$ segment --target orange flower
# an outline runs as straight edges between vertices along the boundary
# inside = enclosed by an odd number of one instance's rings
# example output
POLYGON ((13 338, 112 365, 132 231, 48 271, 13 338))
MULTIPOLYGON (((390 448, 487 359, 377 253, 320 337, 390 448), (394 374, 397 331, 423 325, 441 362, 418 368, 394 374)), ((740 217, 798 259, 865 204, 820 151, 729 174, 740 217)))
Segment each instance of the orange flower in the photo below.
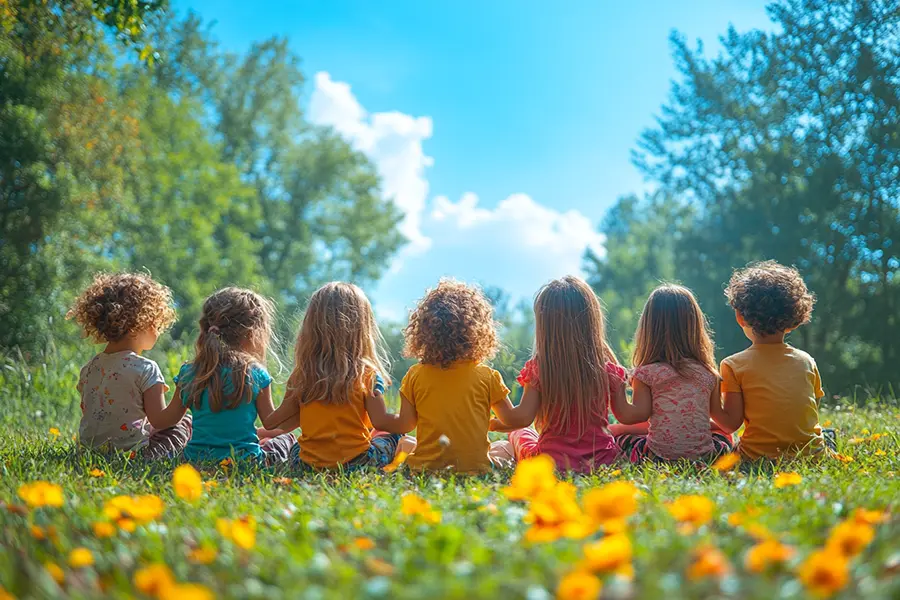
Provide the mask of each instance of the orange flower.
POLYGON ((584 509, 588 516, 597 524, 601 524, 611 521, 618 521, 626 519, 636 512, 640 492, 631 482, 623 481, 615 481, 591 490, 584 497, 584 509))
POLYGON ((711 520, 714 506, 712 501, 703 496, 695 495, 686 495, 680 497, 673 502, 669 504, 668 509, 674 518, 681 523, 693 528, 697 528, 707 523, 711 520))
POLYGON ((558 483, 557 485, 542 492, 532 500, 529 506, 529 511, 525 518, 525 522, 531 525, 525 536, 525 540, 531 542, 552 542, 563 536, 577 538, 584 537, 595 528, 582 512, 576 500, 576 489, 569 483, 558 483))
POLYGON ((841 453, 836 453, 835 452, 834 457, 835 458, 841 462, 846 464, 854 461, 853 457, 847 455, 839 454, 841 453))
POLYGON ((757 573, 761 573, 767 570, 771 567, 785 562, 794 556, 794 550, 789 546, 785 545, 774 539, 768 539, 752 547, 747 553, 745 560, 745 565, 748 570, 757 573))
POLYGON ((802 478, 797 472, 791 472, 789 473, 779 473, 775 476, 774 483, 775 487, 780 489, 785 487, 798 485, 802 482, 802 478))
POLYGON ((52 579, 60 586, 64 585, 65 580, 65 576, 64 572, 60 566, 55 563, 50 562, 46 562, 43 566, 52 579))
POLYGON ((212 563, 217 558, 217 551, 215 548, 208 546, 203 546, 192 550, 189 554, 188 557, 191 562, 198 564, 207 565, 212 563))
POLYGON ((407 516, 416 516, 421 518, 425 523, 436 524, 441 521, 441 513, 432 509, 430 503, 413 492, 402 495, 401 502, 401 513, 407 516))
POLYGON ((232 520, 219 518, 217 521, 217 528, 220 534, 227 539, 229 539, 237 546, 245 550, 251 549, 255 546, 256 538, 256 519, 251 516, 245 516, 239 519, 232 520))
POLYGON ((518 463, 509 486, 502 490, 508 499, 516 501, 529 500, 556 485, 557 481, 554 460, 546 455, 540 455, 522 461, 518 463))
POLYGON ((799 569, 799 578, 806 588, 814 595, 820 597, 829 597, 846 586, 849 580, 849 569, 847 559, 841 553, 826 549, 815 552, 809 556, 799 569))
POLYGON ((365 551, 372 550, 375 546, 375 542, 371 539, 367 537, 360 537, 353 540, 353 544, 357 549, 365 551))
POLYGON ((735 453, 721 455, 711 466, 711 468, 720 472, 725 472, 734 468, 740 461, 739 455, 735 453))
POLYGON ((31 534, 33 538, 39 541, 46 539, 46 534, 45 530, 41 527, 36 525, 32 525, 30 529, 31 534))
POLYGON ((858 523, 872 525, 883 523, 887 520, 888 515, 885 511, 877 510, 868 510, 864 508, 857 508, 852 515, 852 519, 858 523))
POLYGON ((284 477, 277 477, 272 479, 273 483, 283 486, 290 486, 294 480, 292 478, 284 477))
POLYGON ((202 478, 198 471, 192 466, 188 464, 183 464, 176 468, 173 474, 172 482, 175 493, 178 497, 189 502, 194 502, 200 498, 203 491, 202 478))
POLYGON ((408 453, 403 451, 398 451, 394 457, 391 462, 383 467, 383 471, 387 473, 392 473, 396 471, 405 462, 408 457, 408 453))
POLYGON ((105 476, 105 472, 97 468, 93 468, 89 473, 90 476, 96 478, 100 478, 105 476))
POLYGON ((110 522, 102 521, 93 523, 92 527, 94 534, 97 538, 108 538, 114 535, 116 530, 114 526, 110 522))
POLYGON ((49 434, 53 436, 54 438, 58 438, 61 434, 59 429, 55 427, 51 427, 49 430, 49 434))
POLYGON ((215 596, 208 588, 199 584, 185 583, 183 584, 175 584, 161 591, 159 596, 159 600, 214 600, 215 596))
POLYGON ((574 571, 563 577, 558 586, 556 596, 557 600, 595 600, 599 596, 602 586, 600 579, 593 574, 581 571, 574 571))
POLYGON ((140 496, 117 496, 107 501, 104 507, 104 514, 109 518, 117 522, 120 527, 127 530, 122 521, 132 521, 142 524, 155 520, 164 512, 164 504, 159 497, 152 495, 142 495, 140 496))
POLYGON ((702 546, 695 551, 693 556, 694 558, 692 563, 688 569, 687 575, 690 580, 694 581, 710 577, 721 577, 727 574, 730 570, 730 566, 725 556, 717 549, 711 546, 702 546))
POLYGON ((583 549, 585 559, 582 564, 585 570, 596 573, 618 572, 630 568, 632 557, 632 544, 627 535, 622 534, 608 535, 596 542, 586 544, 583 549))
POLYGON ((58 508, 62 506, 64 502, 62 488, 58 485, 43 481, 38 481, 28 484, 24 484, 19 487, 17 492, 19 497, 31 508, 50 507, 58 508))
POLYGON ((81 568, 91 566, 94 564, 94 558, 92 554, 88 549, 81 547, 73 549, 70 553, 68 560, 71 567, 76 568, 81 568))
POLYGON ((826 545, 826 547, 848 558, 853 558, 862 552, 871 542, 874 538, 875 532, 874 528, 870 525, 853 521, 846 521, 836 526, 831 533, 826 545))
POLYGON ((143 594, 154 597, 159 597, 175 584, 175 579, 171 571, 166 565, 159 563, 154 563, 141 568, 134 573, 133 580, 135 588, 143 594))

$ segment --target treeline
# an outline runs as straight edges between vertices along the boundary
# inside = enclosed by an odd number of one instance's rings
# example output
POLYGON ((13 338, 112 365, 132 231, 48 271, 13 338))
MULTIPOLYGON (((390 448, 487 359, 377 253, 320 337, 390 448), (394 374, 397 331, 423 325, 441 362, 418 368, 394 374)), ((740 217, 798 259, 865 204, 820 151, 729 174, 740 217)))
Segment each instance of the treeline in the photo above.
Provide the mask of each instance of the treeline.
POLYGON ((382 196, 374 166, 336 134, 306 122, 301 107, 304 76, 287 40, 275 38, 259 42, 240 55, 222 50, 196 15, 179 18, 162 1, 74 0, 8 0, 0 3, 0 347, 40 347, 65 332, 75 333, 59 324, 68 302, 93 271, 101 269, 146 269, 173 289, 179 313, 174 339, 193 326, 204 296, 223 284, 249 285, 278 299, 288 315, 318 283, 338 277, 364 284, 376 280, 404 240, 395 227, 400 213, 382 196))
POLYGON ((607 235, 606 257, 588 257, 591 282, 606 301, 617 346, 626 351, 642 301, 659 280, 681 281, 695 290, 715 329, 721 357, 747 345, 721 293, 733 269, 753 260, 772 259, 797 266, 818 298, 812 323, 791 336, 792 341, 815 356, 830 393, 847 393, 859 388, 895 396, 900 390, 900 59, 900 4, 894 0, 784 0, 769 6, 773 33, 728 31, 721 39, 724 50, 715 58, 706 58, 701 45, 693 50, 682 36, 673 35, 674 56, 680 75, 654 127, 643 134, 633 159, 657 191, 645 198, 625 197, 609 212, 600 229, 607 235))

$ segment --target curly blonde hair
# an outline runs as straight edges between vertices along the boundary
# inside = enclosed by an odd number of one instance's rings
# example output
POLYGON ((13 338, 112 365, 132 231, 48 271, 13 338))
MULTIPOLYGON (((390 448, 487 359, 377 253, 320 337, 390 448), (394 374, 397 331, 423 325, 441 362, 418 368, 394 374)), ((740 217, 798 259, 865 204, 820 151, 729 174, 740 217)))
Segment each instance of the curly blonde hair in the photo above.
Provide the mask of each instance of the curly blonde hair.
POLYGON ((809 322, 816 299, 815 295, 809 291, 802 277, 796 268, 784 266, 775 261, 752 263, 746 268, 735 271, 725 291, 730 306, 743 317, 747 325, 757 334, 768 335, 789 331, 809 322))
POLYGON ((65 317, 79 323, 87 336, 99 342, 117 342, 130 333, 153 329, 161 333, 175 322, 172 293, 169 288, 155 281, 148 274, 134 273, 98 273, 90 285, 78 298, 65 317))
POLYGON ((436 288, 429 290, 411 314, 404 332, 405 341, 404 356, 417 359, 422 363, 446 368, 456 361, 466 360, 480 362, 490 359, 495 355, 498 348, 497 324, 493 318, 493 308, 481 290, 453 280, 442 279, 436 288))

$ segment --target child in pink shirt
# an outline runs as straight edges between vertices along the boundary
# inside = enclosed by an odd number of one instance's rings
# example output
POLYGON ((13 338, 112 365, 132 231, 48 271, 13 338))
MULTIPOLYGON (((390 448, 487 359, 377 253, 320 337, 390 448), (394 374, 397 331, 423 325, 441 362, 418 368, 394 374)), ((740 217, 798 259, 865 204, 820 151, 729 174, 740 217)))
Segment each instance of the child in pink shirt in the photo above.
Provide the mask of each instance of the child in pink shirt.
POLYGON ((729 435, 711 429, 710 417, 719 418, 721 412, 720 385, 706 319, 691 291, 681 286, 664 284, 653 291, 644 307, 635 336, 632 379, 633 397, 631 404, 620 398, 613 398, 612 410, 621 423, 610 426, 619 447, 633 463, 647 458, 669 460, 706 458, 732 450, 732 441, 729 435))
POLYGON ((510 430, 508 441, 494 442, 491 454, 506 452, 518 460, 545 453, 554 459, 558 468, 580 472, 590 472, 595 466, 613 463, 620 453, 609 430, 608 414, 611 397, 625 399, 625 371, 617 362, 605 339, 604 317, 600 303, 593 291, 583 280, 570 276, 549 283, 540 290, 534 304, 536 331, 534 356, 524 366, 518 380, 525 387, 521 402, 515 408, 508 399, 493 406, 499 420, 492 421, 492 430, 510 430), (534 421, 536 429, 528 427, 534 421))

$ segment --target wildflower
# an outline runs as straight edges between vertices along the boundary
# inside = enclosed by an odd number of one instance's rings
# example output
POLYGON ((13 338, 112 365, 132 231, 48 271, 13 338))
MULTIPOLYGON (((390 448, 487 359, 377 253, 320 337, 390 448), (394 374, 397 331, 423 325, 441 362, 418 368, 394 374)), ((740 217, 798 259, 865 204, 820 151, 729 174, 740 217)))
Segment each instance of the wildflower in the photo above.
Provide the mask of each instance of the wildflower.
POLYGON ((525 522, 531 525, 530 529, 526 532, 525 539, 530 542, 547 542, 554 541, 564 536, 578 538, 583 531, 587 520, 577 504, 575 487, 567 483, 559 483, 554 487, 544 491, 534 498, 530 504, 528 513, 525 518, 525 522))
POLYGON ((178 497, 189 502, 193 502, 197 500, 201 497, 203 489, 201 476, 195 468, 188 464, 183 464, 176 468, 173 474, 172 482, 175 493, 178 497))
POLYGON ((62 488, 58 485, 43 481, 39 481, 27 484, 24 484, 19 487, 17 492, 19 497, 31 508, 38 508, 46 506, 51 507, 61 507, 64 502, 62 488))
POLYGON ((46 539, 46 534, 45 530, 41 527, 36 525, 32 525, 30 529, 31 534, 33 538, 39 541, 46 539))
POLYGON ((51 427, 49 430, 49 434, 53 436, 53 437, 58 439, 61 434, 59 429, 55 427, 51 427))
POLYGON ((158 518, 164 512, 164 504, 159 497, 152 495, 142 495, 140 496, 118 496, 107 501, 104 507, 104 514, 110 519, 118 522, 119 526, 125 529, 122 525, 121 520, 130 520, 140 524, 148 523, 158 518))
POLYGON ((76 568, 81 568, 91 566, 94 564, 94 558, 91 552, 87 548, 79 547, 72 550, 69 554, 68 561, 71 567, 76 568))
POLYGON ((212 563, 217 558, 217 550, 210 546, 204 546, 202 547, 193 549, 189 554, 188 557, 191 562, 198 564, 207 565, 212 563))
POLYGON ((775 487, 780 489, 785 487, 797 485, 802 482, 802 478, 798 473, 794 472, 786 473, 782 472, 777 474, 775 477, 774 482, 775 487))
POLYGON ((231 458, 225 458, 220 461, 219 464, 222 469, 226 471, 233 465, 233 462, 231 458))
POLYGON ((94 522, 92 528, 95 536, 99 538, 108 538, 114 535, 116 530, 112 523, 104 521, 94 522))
POLYGON ((632 544, 628 536, 621 534, 607 536, 596 542, 586 544, 583 549, 585 559, 582 564, 585 570, 597 573, 617 572, 629 568, 632 558, 632 544))
POLYGON ((763 541, 776 538, 774 535, 767 527, 755 522, 744 523, 744 528, 749 536, 759 541, 763 541))
POLYGON ((15 597, 8 592, 6 590, 1 584, 0 587, 0 600, 16 600, 15 597))
POLYGON ((204 489, 209 490, 213 488, 218 487, 218 482, 214 480, 210 480, 208 481, 204 481, 203 484, 204 489))
POLYGON ((123 531, 130 533, 134 532, 136 528, 136 524, 134 520, 126 518, 116 520, 116 525, 123 531))
POLYGON ((885 511, 875 510, 868 510, 864 508, 857 508, 852 515, 852 518, 855 522, 863 524, 873 525, 885 522, 888 516, 885 511))
POLYGON ((65 581, 65 576, 64 572, 60 566, 55 563, 51 562, 47 562, 43 565, 45 569, 50 576, 58 585, 62 586, 65 581))
POLYGON ((367 570, 373 575, 385 577, 390 577, 394 574, 395 570, 394 566, 382 560, 370 556, 365 559, 364 564, 367 570))
POLYGON ((799 578, 806 588, 813 594, 820 597, 829 597, 846 586, 849 579, 848 562, 844 556, 829 549, 813 552, 799 568, 799 578))
POLYGON ((835 458, 841 462, 846 464, 854 461, 853 457, 846 455, 845 455, 838 453, 834 453, 834 458, 835 458))
POLYGON ((625 519, 636 512, 639 492, 632 482, 620 481, 615 481, 589 491, 584 498, 584 505, 585 511, 596 523, 601 524, 611 521, 625 519))
POLYGON ((836 526, 831 533, 826 545, 827 548, 848 558, 852 558, 858 555, 870 544, 874 537, 875 533, 874 528, 870 525, 853 521, 846 521, 836 526))
POLYGON ((292 478, 284 477, 277 477, 272 480, 275 484, 286 486, 290 486, 294 480, 292 478))
POLYGON ((876 456, 885 456, 886 454, 887 453, 883 450, 879 449, 874 452, 875 457, 876 456))
POLYGON ((211 590, 200 584, 187 583, 185 584, 175 584, 163 590, 159 596, 159 600, 214 600, 215 597, 211 590))
POLYGON ((399 451, 394 457, 391 462, 383 467, 383 471, 387 473, 392 473, 396 471, 402 464, 404 464, 408 456, 408 453, 403 451, 399 451))
POLYGON ((133 580, 135 588, 143 594, 154 597, 159 597, 175 584, 175 580, 171 571, 166 565, 159 563, 154 563, 141 568, 134 573, 133 580))
POLYGON ((768 539, 757 544, 748 551, 745 558, 745 565, 748 570, 755 573, 761 573, 767 570, 771 567, 785 562, 791 558, 794 554, 794 550, 790 547, 774 539, 768 539))
POLYGON ((255 546, 256 536, 256 521, 254 517, 250 516, 245 516, 239 519, 232 520, 219 518, 217 521, 217 529, 222 536, 230 540, 239 547, 245 550, 251 549, 255 546))
POLYGON ((353 540, 353 544, 357 549, 365 551, 373 549, 375 546, 375 542, 367 537, 360 537, 353 540))
POLYGON ((740 461, 738 454, 734 453, 721 455, 711 466, 711 468, 720 472, 726 472, 734 468, 740 461))
POLYGON ((670 513, 676 520, 692 529, 706 524, 711 520, 714 505, 712 501, 705 497, 697 495, 687 495, 680 497, 673 502, 669 504, 668 509, 670 513))
POLYGON ((721 577, 729 572, 730 566, 726 558, 719 550, 712 546, 702 546, 694 552, 694 559, 687 572, 688 578, 694 581, 710 577, 721 577))
POLYGON ((601 581, 593 574, 581 571, 574 571, 563 577, 558 586, 556 596, 557 600, 594 600, 599 596, 602 586, 601 581))
POLYGON ((97 468, 93 468, 89 473, 90 476, 96 478, 100 478, 105 476, 105 472, 97 468))
POLYGON ((441 513, 433 510, 428 501, 413 493, 407 493, 402 496, 401 501, 401 513, 407 516, 418 516, 427 523, 435 524, 441 521, 441 513))
POLYGON ((557 481, 554 460, 546 455, 540 455, 519 462, 514 473, 509 486, 502 490, 508 499, 515 501, 529 500, 556 485, 557 481))
POLYGON ((618 477, 622 473, 621 469, 616 469, 609 473, 610 477, 618 477))

